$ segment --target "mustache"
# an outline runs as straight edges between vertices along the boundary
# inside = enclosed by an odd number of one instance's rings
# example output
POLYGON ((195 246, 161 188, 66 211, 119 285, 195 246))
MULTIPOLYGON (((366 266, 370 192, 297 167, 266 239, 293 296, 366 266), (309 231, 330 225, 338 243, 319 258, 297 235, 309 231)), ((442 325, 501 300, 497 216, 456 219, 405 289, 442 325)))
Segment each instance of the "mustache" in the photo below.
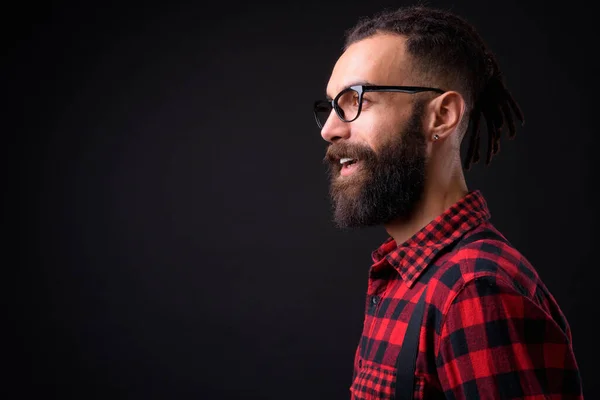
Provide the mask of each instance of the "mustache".
POLYGON ((368 161, 376 159, 376 153, 366 145, 358 145, 345 142, 333 143, 328 146, 323 162, 333 164, 338 163, 341 158, 351 158, 363 161, 368 161))

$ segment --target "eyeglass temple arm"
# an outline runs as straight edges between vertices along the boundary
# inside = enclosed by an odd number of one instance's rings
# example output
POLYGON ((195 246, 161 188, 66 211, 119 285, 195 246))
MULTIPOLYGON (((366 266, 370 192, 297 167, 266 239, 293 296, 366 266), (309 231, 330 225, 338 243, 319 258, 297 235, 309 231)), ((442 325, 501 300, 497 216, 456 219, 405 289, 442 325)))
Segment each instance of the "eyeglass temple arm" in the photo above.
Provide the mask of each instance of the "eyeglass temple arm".
POLYGON ((444 90, 436 88, 415 86, 368 86, 363 88, 365 92, 370 91, 391 91, 409 93, 414 93, 428 91, 433 91, 441 94, 445 92, 444 90))

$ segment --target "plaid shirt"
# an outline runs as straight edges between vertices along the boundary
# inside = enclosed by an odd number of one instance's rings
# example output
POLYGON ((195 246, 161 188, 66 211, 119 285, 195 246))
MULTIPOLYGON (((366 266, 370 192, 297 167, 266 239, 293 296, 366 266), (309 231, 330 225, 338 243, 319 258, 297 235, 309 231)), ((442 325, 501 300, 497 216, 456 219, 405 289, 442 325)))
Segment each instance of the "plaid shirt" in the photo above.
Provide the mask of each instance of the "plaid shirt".
POLYGON ((490 213, 480 191, 472 191, 400 246, 390 237, 372 255, 374 263, 369 272, 364 328, 355 356, 353 379, 350 389, 352 399, 392 399, 395 388, 395 365, 411 313, 423 290, 427 289, 425 308, 419 341, 414 392, 414 399, 525 399, 529 400, 556 399, 583 399, 580 375, 571 344, 571 331, 566 319, 555 300, 530 263, 514 248, 502 241, 485 239, 462 246, 451 247, 460 239, 483 230, 491 230, 500 235, 489 221, 490 213))

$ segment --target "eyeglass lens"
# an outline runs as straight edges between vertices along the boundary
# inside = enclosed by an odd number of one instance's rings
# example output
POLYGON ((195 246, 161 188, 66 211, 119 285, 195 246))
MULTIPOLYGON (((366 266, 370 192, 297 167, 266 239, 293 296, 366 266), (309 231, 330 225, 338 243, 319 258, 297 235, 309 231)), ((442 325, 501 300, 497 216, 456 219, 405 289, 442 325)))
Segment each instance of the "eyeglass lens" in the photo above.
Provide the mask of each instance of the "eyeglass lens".
MULTIPOLYGON (((359 106, 360 94, 356 91, 349 88, 342 92, 337 99, 337 112, 341 119, 347 122, 351 121, 357 117, 359 110, 359 106)), ((315 105, 315 115, 319 127, 323 127, 329 117, 332 108, 330 102, 321 101, 315 105)))

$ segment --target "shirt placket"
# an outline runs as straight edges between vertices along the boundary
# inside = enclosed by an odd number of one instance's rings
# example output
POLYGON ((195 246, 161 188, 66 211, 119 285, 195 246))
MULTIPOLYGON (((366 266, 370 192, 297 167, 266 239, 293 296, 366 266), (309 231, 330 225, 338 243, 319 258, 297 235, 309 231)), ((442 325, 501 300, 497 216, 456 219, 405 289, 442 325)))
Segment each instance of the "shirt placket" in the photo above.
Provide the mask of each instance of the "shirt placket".
MULTIPOLYGON (((367 298, 368 303, 367 305, 369 318, 370 322, 365 333, 367 338, 373 338, 375 333, 378 328, 381 321, 378 317, 378 313, 382 301, 385 297, 385 293, 388 286, 388 279, 380 278, 374 278, 372 273, 368 284, 367 298)), ((362 354, 368 358, 371 349, 370 347, 363 350, 362 354)), ((366 357, 361 357, 359 360, 359 367, 362 367, 362 359, 366 357)))

